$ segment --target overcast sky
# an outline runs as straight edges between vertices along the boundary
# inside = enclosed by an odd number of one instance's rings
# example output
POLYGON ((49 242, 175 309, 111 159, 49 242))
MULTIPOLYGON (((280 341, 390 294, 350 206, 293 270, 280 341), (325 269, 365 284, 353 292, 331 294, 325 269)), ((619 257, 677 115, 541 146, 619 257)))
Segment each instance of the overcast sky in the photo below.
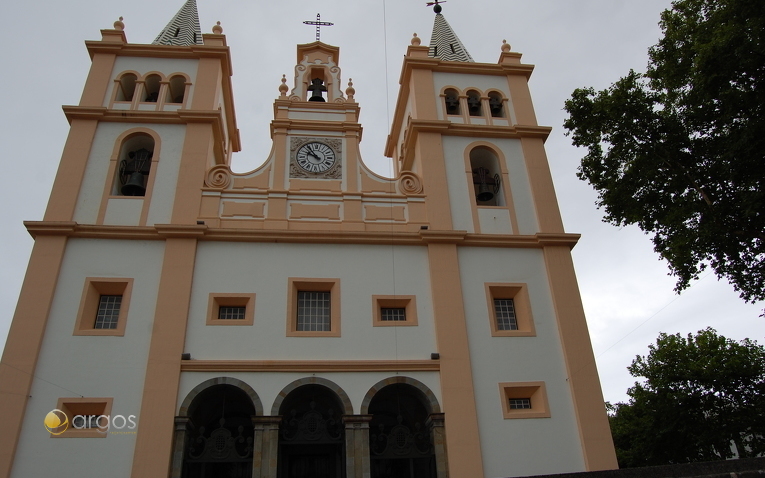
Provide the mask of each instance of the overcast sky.
MULTIPOLYGON (((673 292, 674 280, 652 249, 650 238, 634 227, 619 229, 602 222, 591 187, 574 177, 582 151, 573 147, 563 131, 563 103, 577 87, 605 88, 631 69, 645 71, 647 49, 659 40, 659 13, 670 5, 670 0, 448 0, 442 12, 476 62, 497 63, 503 38, 524 56, 522 62, 537 65, 529 83, 539 123, 554 128, 546 145, 566 230, 583 235, 573 254, 605 398, 613 402, 626 400, 626 390, 634 381, 625 369, 637 354, 645 354, 660 332, 687 334, 711 325, 728 338, 764 340, 765 328, 760 314, 765 304, 744 304, 728 283, 708 274, 679 296, 673 292)), ((100 39, 100 29, 109 28, 122 15, 129 43, 150 43, 183 4, 183 0, 93 0, 17 2, 0 2, 0 16, 4 24, 0 34, 0 93, 3 97, 0 113, 0 136, 6 168, 0 177, 4 230, 0 260, 0 344, 4 344, 33 242, 21 221, 41 220, 69 127, 60 106, 78 104, 90 63, 83 41, 100 39)), ((336 25, 322 29, 322 41, 339 47, 343 80, 353 79, 364 129, 361 150, 364 161, 375 171, 388 176, 392 168, 382 152, 397 94, 401 61, 414 31, 428 44, 435 14, 420 0, 282 0, 276 3, 259 0, 198 0, 203 33, 220 21, 232 52, 234 97, 243 150, 234 156, 233 170, 243 173, 263 163, 270 149, 269 125, 282 74, 293 75, 296 44, 314 41, 314 28, 301 24, 319 14, 336 25)))

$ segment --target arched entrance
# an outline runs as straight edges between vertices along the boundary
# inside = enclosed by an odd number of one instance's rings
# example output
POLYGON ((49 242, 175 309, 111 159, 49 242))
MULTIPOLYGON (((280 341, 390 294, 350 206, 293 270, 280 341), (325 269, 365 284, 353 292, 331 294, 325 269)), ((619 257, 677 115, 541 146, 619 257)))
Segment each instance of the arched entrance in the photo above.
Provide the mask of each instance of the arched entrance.
POLYGON ((262 414, 262 408, 256 394, 245 383, 232 384, 233 379, 220 378, 200 385, 191 392, 181 407, 180 416, 176 418, 176 443, 172 475, 184 478, 216 478, 220 477, 243 478, 252 478, 253 460, 253 439, 254 433, 253 418, 258 412, 262 414), (177 467, 177 461, 182 461, 181 467, 177 467))
POLYGON ((334 391, 324 385, 309 383, 295 388, 285 396, 279 407, 279 413, 283 418, 279 427, 278 478, 345 478, 344 455, 344 426, 341 419, 346 409, 343 402, 334 391))
POLYGON ((369 426, 370 469, 372 478, 436 478, 440 476, 437 461, 437 445, 434 441, 434 413, 441 410, 430 410, 434 407, 432 399, 413 385, 402 381, 383 386, 374 395, 368 403, 367 413, 372 417, 369 426))

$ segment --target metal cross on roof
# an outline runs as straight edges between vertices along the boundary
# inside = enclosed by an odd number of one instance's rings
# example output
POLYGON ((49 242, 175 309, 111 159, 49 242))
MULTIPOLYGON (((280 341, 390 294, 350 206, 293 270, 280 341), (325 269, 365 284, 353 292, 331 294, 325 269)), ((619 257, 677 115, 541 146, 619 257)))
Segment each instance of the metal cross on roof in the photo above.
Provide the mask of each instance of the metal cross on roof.
POLYGON ((317 21, 305 21, 302 23, 309 25, 315 25, 316 27, 316 40, 320 42, 320 28, 323 26, 333 26, 334 24, 330 22, 324 22, 320 21, 320 14, 317 13, 316 20, 317 21))

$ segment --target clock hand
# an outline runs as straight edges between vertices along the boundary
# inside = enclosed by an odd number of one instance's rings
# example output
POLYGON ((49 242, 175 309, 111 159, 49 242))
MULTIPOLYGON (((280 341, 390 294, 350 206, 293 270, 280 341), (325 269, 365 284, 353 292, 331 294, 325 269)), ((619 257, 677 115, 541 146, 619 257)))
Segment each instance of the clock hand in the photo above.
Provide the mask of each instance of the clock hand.
POLYGON ((323 159, 321 158, 314 153, 313 151, 309 150, 308 149, 307 153, 315 158, 320 161, 323 159))

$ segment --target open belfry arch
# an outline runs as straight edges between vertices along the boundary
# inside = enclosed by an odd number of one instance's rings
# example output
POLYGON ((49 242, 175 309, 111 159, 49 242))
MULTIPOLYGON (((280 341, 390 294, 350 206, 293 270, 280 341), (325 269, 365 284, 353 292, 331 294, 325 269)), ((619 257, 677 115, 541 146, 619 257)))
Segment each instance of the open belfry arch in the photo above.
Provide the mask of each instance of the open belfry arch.
POLYGON ((445 478, 506 477, 616 468, 615 456, 570 252, 580 236, 564 232, 544 147, 550 128, 538 125, 527 85, 533 69, 504 41, 497 63, 475 62, 437 5, 430 47, 415 34, 404 56, 399 92, 385 153, 393 161, 393 178, 375 174, 361 161, 358 86, 341 74, 340 48, 319 41, 298 45, 294 72, 275 82, 271 153, 255 171, 232 172, 231 156, 241 149, 231 84, 232 60, 221 24, 201 34, 195 0, 188 0, 152 44, 129 44, 122 19, 86 45, 93 62, 79 105, 63 107, 71 126, 44 218, 25 223, 35 243, 0 367, 0 402, 6 418, 0 441, 0 477, 48 476, 51 463, 66 464, 67 476, 92 476, 94 462, 71 457, 97 456, 102 475, 168 478, 227 476, 269 478, 445 478), (110 428, 99 427, 99 417, 110 417, 110 428))

